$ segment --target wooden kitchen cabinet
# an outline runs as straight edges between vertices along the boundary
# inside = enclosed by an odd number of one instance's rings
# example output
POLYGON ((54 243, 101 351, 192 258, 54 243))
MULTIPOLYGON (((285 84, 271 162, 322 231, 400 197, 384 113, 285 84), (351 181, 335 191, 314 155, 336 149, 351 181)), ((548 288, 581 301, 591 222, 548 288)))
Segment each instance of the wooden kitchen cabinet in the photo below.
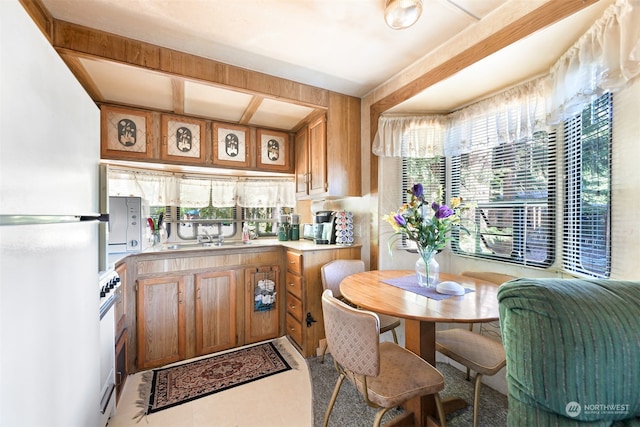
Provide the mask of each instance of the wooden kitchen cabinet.
POLYGON ((308 126, 309 138, 309 146, 308 150, 309 156, 308 194, 310 195, 317 195, 327 193, 327 152, 326 129, 326 118, 322 116, 315 120, 308 126))
POLYGON ((129 301, 137 301, 127 317, 129 328, 129 345, 137 350, 129 357, 128 365, 130 373, 235 347, 262 340, 280 336, 284 328, 284 297, 278 290, 284 279, 283 266, 284 252, 281 247, 258 246, 253 248, 210 250, 140 254, 129 256, 130 280, 135 281, 137 290, 130 291, 129 301), (273 310, 254 311, 254 294, 249 295, 249 284, 258 283, 264 274, 275 282, 276 303, 273 310))
POLYGON ((336 259, 360 259, 360 247, 355 245, 350 247, 333 247, 321 250, 301 251, 290 249, 286 251, 286 263, 287 267, 286 278, 286 332, 305 358, 316 355, 320 345, 320 340, 325 338, 321 299, 321 295, 323 291, 320 268, 325 264, 336 259))
POLYGON ((308 197, 308 182, 307 182, 309 174, 309 155, 308 151, 309 145, 309 129, 306 125, 296 133, 294 141, 295 163, 295 174, 296 196, 299 200, 308 197))
POLYGON ((279 295, 280 270, 278 265, 246 269, 245 272, 245 313, 244 317, 245 321, 245 343, 252 343, 266 340, 278 337, 279 333, 279 324, 280 312, 278 300, 283 300, 279 295))
POLYGON ((127 160, 152 160, 157 158, 154 140, 154 122, 153 115, 150 111, 107 105, 101 105, 101 158, 127 160))
POLYGON ((358 98, 331 92, 329 96, 329 106, 326 116, 317 117, 297 133, 295 138, 296 166, 296 194, 299 199, 325 197, 361 196, 362 192, 360 112, 361 104, 358 98))
POLYGON ((160 277, 137 279, 137 365, 139 369, 148 369, 185 359, 186 353, 186 339, 185 318, 186 314, 185 293, 185 278, 182 274, 160 277))
POLYGON ((231 348, 237 345, 236 322, 236 273, 232 270, 220 270, 200 273, 159 277, 138 280, 138 359, 137 364, 140 369, 148 369, 187 358, 187 344, 189 339, 186 324, 187 316, 193 314, 195 319, 195 356, 207 354, 231 348), (193 281, 195 295, 187 293, 186 281, 193 281))
POLYGON ((327 148, 326 139, 326 117, 322 115, 313 120, 296 134, 295 142, 296 158, 296 194, 298 198, 304 198, 316 194, 324 194, 327 189, 327 173, 326 152, 327 148))
POLYGON ((196 351, 197 355, 203 355, 230 348, 235 346, 237 342, 236 329, 236 276, 235 271, 214 271, 212 272, 200 273, 195 275, 195 298, 196 351))

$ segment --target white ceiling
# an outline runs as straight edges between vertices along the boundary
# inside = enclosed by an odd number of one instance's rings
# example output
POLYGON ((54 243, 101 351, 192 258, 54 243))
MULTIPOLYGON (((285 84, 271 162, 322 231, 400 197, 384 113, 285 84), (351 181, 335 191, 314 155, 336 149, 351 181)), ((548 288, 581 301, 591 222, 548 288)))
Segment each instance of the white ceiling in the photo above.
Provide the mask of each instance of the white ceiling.
MULTIPOLYGON (((476 25, 481 19, 490 20, 493 12, 506 4, 526 0, 424 0, 424 13, 416 25, 404 30, 393 30, 387 27, 383 19, 384 0, 43 0, 43 4, 55 18, 169 48, 345 94, 361 97, 444 44, 462 31, 476 25)), ((392 112, 435 112, 450 111, 471 101, 542 73, 585 31, 611 1, 604 0, 499 52, 394 108, 392 112)), ((171 111, 171 81, 169 77, 118 64, 82 58, 82 63, 105 99, 117 103, 171 111)), ((185 114, 238 122, 253 96, 195 82, 185 82, 185 114)), ((264 98, 248 124, 286 129, 292 129, 313 111, 309 108, 264 98)))

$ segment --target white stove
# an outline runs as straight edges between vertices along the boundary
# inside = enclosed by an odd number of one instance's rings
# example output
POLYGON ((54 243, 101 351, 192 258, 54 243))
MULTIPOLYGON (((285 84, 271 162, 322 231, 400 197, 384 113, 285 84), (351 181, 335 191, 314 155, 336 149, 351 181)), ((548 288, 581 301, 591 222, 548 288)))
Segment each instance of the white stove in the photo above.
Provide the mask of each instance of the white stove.
POLYGON ((111 270, 100 275, 99 282, 99 287, 100 301, 99 308, 100 330, 100 381, 101 386, 100 395, 100 427, 106 426, 110 417, 115 414, 115 311, 114 305, 117 300, 116 290, 121 284, 119 275, 116 271, 111 270))
POLYGON ((99 305, 100 309, 100 317, 103 318, 103 312, 109 309, 115 301, 115 292, 121 283, 118 273, 114 269, 101 273, 99 280, 99 287, 100 301, 99 305))

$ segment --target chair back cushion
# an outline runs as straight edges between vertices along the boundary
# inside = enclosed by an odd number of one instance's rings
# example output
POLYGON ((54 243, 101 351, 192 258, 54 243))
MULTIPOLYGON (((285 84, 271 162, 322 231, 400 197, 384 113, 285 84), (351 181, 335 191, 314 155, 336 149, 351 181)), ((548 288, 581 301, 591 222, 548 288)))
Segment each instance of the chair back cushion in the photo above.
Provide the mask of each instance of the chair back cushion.
POLYGON ((592 425, 608 425, 614 421, 640 416, 640 282, 586 279, 517 279, 500 286, 498 293, 500 320, 507 363, 507 379, 509 395, 509 425, 574 425, 576 421, 600 422, 592 425))
POLYGON ((353 308, 333 297, 331 290, 325 290, 322 295, 322 306, 327 344, 334 359, 345 369, 355 373, 374 377, 379 375, 380 367, 379 336, 379 321, 376 314, 372 312, 353 308))
POLYGON ((365 271, 365 263, 361 260, 345 260, 335 260, 326 264, 321 267, 321 275, 323 287, 325 289, 329 289, 332 291, 335 298, 343 298, 339 288, 340 282, 347 276, 365 271))

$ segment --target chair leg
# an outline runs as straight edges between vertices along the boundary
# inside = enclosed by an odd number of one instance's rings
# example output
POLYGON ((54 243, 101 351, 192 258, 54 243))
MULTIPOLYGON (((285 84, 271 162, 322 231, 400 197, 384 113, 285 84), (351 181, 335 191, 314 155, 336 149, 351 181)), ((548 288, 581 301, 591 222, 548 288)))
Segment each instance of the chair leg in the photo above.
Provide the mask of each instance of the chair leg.
POLYGON ((434 395, 436 406, 441 427, 446 427, 446 418, 443 405, 440 397, 438 393, 435 393, 434 395))
POLYGON ((470 379, 470 368, 467 367, 466 370, 466 380, 469 381, 470 379))
POLYGON ((397 335, 395 328, 393 329, 391 329, 392 335, 393 335, 393 339, 395 344, 398 344, 398 340, 397 335))
POLYGON ((324 363, 324 360, 326 352, 328 348, 328 345, 325 339, 323 349, 322 351, 320 363, 324 363))
POLYGON ((331 412, 342 384, 345 377, 344 373, 341 373, 338 378, 335 387, 325 414, 323 427, 328 427, 328 423, 331 412))
POLYGON ((381 422, 382 418, 386 412, 390 410, 392 408, 381 408, 376 414, 376 416, 374 422, 373 427, 379 427, 381 422))
POLYGON ((478 424, 478 416, 479 412, 480 396, 481 382, 482 374, 476 373, 475 387, 474 398, 473 421, 473 426, 476 427, 478 424))

